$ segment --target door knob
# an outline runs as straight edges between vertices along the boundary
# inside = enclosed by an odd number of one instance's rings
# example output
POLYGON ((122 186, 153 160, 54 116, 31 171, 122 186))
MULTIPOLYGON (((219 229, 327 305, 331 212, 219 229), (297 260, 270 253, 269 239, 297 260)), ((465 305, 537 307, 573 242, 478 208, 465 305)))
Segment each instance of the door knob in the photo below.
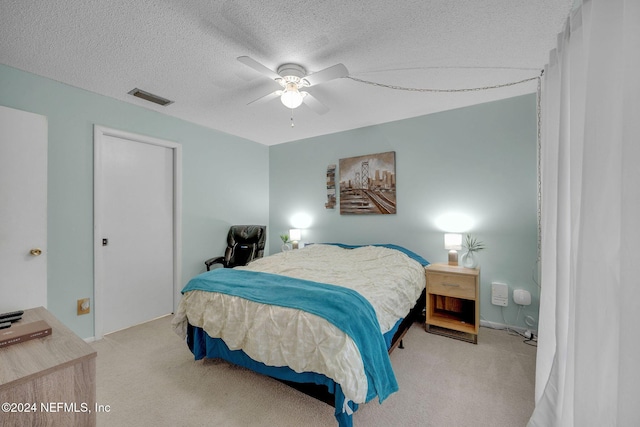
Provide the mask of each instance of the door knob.
POLYGON ((42 254, 42 250, 38 248, 33 248, 35 249, 30 250, 30 254, 33 256, 38 256, 42 254))

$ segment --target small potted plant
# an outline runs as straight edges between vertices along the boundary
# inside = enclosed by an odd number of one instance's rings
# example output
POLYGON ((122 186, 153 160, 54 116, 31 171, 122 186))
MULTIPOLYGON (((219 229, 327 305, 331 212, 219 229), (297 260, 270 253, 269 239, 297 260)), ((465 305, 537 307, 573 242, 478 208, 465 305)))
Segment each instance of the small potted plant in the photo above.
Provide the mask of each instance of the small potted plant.
POLYGON ((284 234, 280 235, 280 237, 283 242, 283 244, 281 248, 283 252, 291 249, 291 247, 289 244, 290 240, 289 239, 289 235, 287 234, 284 234))
POLYGON ((462 266, 468 268, 476 268, 478 264, 477 257, 475 253, 481 250, 485 249, 484 243, 480 241, 468 234, 467 234, 465 238, 465 242, 462 246, 466 249, 466 253, 462 255, 462 266))

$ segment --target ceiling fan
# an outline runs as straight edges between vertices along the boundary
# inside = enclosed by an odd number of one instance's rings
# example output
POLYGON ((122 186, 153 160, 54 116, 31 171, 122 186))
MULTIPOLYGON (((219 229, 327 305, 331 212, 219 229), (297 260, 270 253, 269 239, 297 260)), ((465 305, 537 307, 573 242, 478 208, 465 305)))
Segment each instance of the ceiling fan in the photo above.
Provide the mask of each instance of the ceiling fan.
POLYGON ((283 88, 268 94, 249 103, 249 104, 261 103, 269 101, 279 97, 284 105, 291 109, 297 108, 303 102, 314 111, 319 114, 323 114, 330 110, 307 91, 301 90, 307 87, 314 86, 331 80, 348 76, 348 69, 341 63, 324 69, 315 73, 307 75, 306 71, 301 65, 290 63, 284 64, 277 68, 277 72, 272 70, 253 59, 247 56, 241 56, 236 59, 244 64, 277 82, 283 88))

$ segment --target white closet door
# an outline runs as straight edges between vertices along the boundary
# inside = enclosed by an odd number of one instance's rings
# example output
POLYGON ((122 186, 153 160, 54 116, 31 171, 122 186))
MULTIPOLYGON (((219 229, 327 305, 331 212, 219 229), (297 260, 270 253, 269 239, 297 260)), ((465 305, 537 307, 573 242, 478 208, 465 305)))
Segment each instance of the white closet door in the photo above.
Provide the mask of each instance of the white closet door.
POLYGON ((100 158, 96 173, 100 175, 97 182, 96 207, 99 220, 99 233, 96 237, 96 251, 101 263, 96 269, 96 284, 100 289, 96 294, 96 310, 101 314, 96 323, 96 339, 104 334, 138 324, 172 312, 174 303, 175 253, 174 213, 175 191, 175 152, 173 147, 158 144, 156 140, 145 141, 144 137, 129 137, 125 135, 109 135, 103 134, 99 142, 100 158))

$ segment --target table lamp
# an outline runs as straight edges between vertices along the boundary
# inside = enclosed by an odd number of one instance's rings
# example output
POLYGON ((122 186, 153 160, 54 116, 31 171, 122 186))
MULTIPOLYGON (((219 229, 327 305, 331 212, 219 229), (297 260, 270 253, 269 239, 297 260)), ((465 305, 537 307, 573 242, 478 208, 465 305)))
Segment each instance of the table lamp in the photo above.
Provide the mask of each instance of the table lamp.
POLYGON ((458 253, 457 251, 462 249, 462 234, 454 233, 444 233, 444 243, 445 249, 449 250, 448 257, 448 265, 458 265, 458 253))
POLYGON ((298 249, 298 243, 301 239, 301 230, 299 229, 290 229, 289 232, 289 238, 292 243, 293 250, 294 249, 298 249))

